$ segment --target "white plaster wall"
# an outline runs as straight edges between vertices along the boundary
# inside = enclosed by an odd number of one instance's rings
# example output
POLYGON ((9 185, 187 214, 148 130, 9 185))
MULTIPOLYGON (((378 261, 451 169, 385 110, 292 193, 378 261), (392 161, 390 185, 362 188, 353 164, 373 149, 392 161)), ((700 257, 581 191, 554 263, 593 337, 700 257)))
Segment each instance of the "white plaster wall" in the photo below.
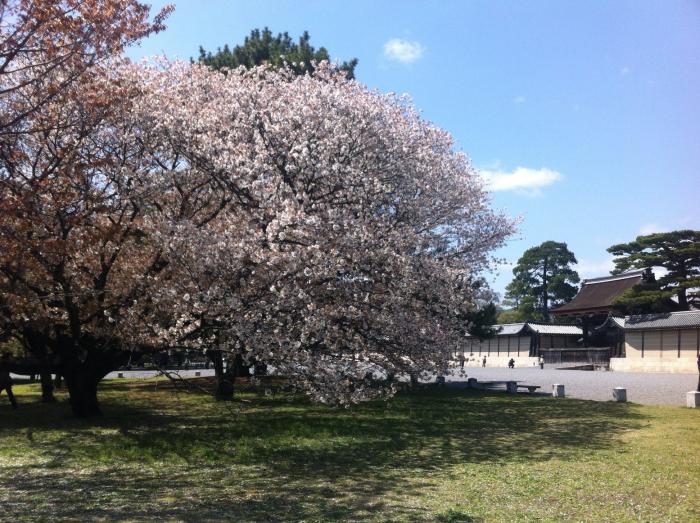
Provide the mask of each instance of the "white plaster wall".
POLYGON ((654 372, 677 373, 697 373, 697 366, 695 358, 688 358, 684 357, 680 358, 671 358, 647 357, 645 352, 645 358, 611 358, 610 363, 610 368, 612 371, 627 372, 654 372))
MULTIPOLYGON (((533 367, 538 365, 538 358, 534 357, 513 355, 509 356, 493 356, 486 356, 487 360, 486 367, 496 368, 494 367, 507 368, 509 361, 512 357, 515 361, 515 367, 518 368, 533 367)), ((476 354, 472 358, 467 355, 468 361, 465 361, 465 368, 470 367, 482 367, 482 362, 484 355, 480 357, 476 354)), ((459 367, 459 362, 456 362, 457 367, 459 367)))

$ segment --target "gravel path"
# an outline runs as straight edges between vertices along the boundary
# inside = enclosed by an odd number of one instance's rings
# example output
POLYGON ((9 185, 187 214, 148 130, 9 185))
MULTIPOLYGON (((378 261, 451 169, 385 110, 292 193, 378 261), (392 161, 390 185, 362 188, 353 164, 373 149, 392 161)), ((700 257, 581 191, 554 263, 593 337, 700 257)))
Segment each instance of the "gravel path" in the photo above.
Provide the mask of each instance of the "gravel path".
MULTIPOLYGON (((106 376, 106 379, 117 379, 119 372, 123 374, 124 378, 150 378, 158 375, 159 371, 147 370, 125 371, 118 371, 110 373, 106 376)), ((194 370, 169 370, 167 371, 173 374, 177 374, 182 377, 195 377, 195 373, 199 372, 202 377, 209 376, 214 376, 214 369, 196 369, 194 370)))
MULTIPOLYGON (((158 375, 159 371, 149 370, 142 370, 128 371, 117 371, 109 373, 104 379, 117 379, 119 372, 123 374, 124 378, 128 378, 132 379, 139 378, 150 378, 158 375)), ((214 376, 214 369, 197 369, 195 370, 169 370, 169 372, 178 374, 182 377, 195 377, 195 372, 200 372, 202 377, 207 376, 214 376)), ((26 375, 22 375, 10 374, 13 379, 22 381, 28 378, 26 375)))
MULTIPOLYGON (((698 374, 660 373, 635 373, 544 369, 534 368, 467 368, 465 374, 478 380, 504 380, 513 379, 523 384, 538 385, 542 387, 538 392, 551 393, 553 384, 564 384, 566 396, 577 398, 603 401, 612 400, 612 388, 617 387, 626 387, 628 401, 647 405, 686 405, 686 392, 696 389, 698 381, 698 374)), ((466 381, 466 377, 449 376, 446 381, 466 381)))
MULTIPOLYGON (((465 368, 467 376, 452 375, 447 377, 447 381, 466 381, 467 377, 473 377, 480 381, 496 380, 500 381, 512 379, 525 384, 540 386, 539 393, 551 394, 552 385, 556 383, 565 385, 566 396, 575 398, 602 401, 612 400, 612 388, 617 387, 626 387, 628 401, 647 405, 686 405, 686 392, 694 390, 698 382, 697 374, 645 373, 564 370, 531 368, 465 368)), ((147 378, 157 375, 157 371, 121 371, 125 378, 147 378)), ((200 372, 202 376, 214 376, 214 369, 182 370, 178 373, 183 377, 194 377, 196 372, 200 372)), ((107 374, 107 379, 118 379, 118 372, 107 374)))

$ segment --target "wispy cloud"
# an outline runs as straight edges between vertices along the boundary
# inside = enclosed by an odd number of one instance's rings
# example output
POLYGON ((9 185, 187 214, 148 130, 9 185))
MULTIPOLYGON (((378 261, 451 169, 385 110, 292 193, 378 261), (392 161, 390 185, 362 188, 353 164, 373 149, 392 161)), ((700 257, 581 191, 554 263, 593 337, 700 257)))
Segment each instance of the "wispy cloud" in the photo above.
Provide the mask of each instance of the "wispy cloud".
POLYGON ((425 48, 418 42, 395 38, 389 40, 384 44, 383 51, 385 57, 390 60, 405 64, 410 64, 421 58, 425 50, 425 48))
POLYGON ((530 196, 538 196, 542 194, 542 188, 549 186, 563 179, 563 176, 558 172, 547 168, 535 169, 523 167, 518 167, 510 172, 498 171, 485 169, 480 172, 489 190, 494 191, 515 191, 530 196))
POLYGON ((620 75, 625 76, 631 73, 631 69, 629 67, 625 66, 619 70, 620 75))
POLYGON ((613 257, 602 260, 591 260, 581 259, 575 267, 576 270, 582 279, 609 275, 614 268, 613 257))
POLYGON ((647 235, 651 234, 656 233, 668 232, 670 229, 666 227, 659 225, 655 223, 647 223, 640 226, 638 233, 640 235, 647 235))
POLYGON ((516 96, 513 100, 513 103, 517 104, 521 104, 525 103, 527 99, 526 98, 525 96, 519 95, 520 96, 516 96))

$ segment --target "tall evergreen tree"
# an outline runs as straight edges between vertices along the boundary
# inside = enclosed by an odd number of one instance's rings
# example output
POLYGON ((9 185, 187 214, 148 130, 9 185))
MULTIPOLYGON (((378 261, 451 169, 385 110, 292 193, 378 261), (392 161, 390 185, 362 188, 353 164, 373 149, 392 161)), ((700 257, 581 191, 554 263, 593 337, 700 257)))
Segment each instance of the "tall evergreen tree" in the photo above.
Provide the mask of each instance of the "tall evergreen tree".
POLYGON ((700 242, 700 231, 692 230, 680 230, 669 232, 638 236, 633 242, 611 246, 607 251, 616 256, 614 273, 620 273, 628 270, 656 267, 666 269, 666 273, 656 280, 648 281, 624 293, 617 301, 631 312, 667 311, 672 297, 677 298, 677 310, 688 310, 692 307, 700 307, 700 242))
POLYGON ((505 304, 513 306, 523 321, 550 321, 550 310, 569 301, 574 297, 578 290, 576 284, 580 281, 577 272, 570 267, 578 262, 566 244, 552 241, 547 241, 538 246, 528 249, 518 261, 513 271, 514 277, 513 281, 506 287, 505 304))
MULTIPOLYGON (((216 53, 208 52, 200 45, 198 61, 216 69, 244 66, 248 68, 258 65, 267 64, 277 68, 281 67, 286 63, 296 74, 301 75, 312 72, 315 68, 311 62, 330 61, 330 55, 325 47, 315 48, 310 44, 310 35, 306 30, 297 42, 294 42, 287 32, 278 33, 275 37, 268 27, 262 30, 258 29, 252 30, 249 36, 245 38, 243 45, 237 45, 232 49, 227 45, 218 49, 216 53)), ((339 69, 346 72, 348 78, 353 79, 358 60, 354 58, 339 65, 339 69)))

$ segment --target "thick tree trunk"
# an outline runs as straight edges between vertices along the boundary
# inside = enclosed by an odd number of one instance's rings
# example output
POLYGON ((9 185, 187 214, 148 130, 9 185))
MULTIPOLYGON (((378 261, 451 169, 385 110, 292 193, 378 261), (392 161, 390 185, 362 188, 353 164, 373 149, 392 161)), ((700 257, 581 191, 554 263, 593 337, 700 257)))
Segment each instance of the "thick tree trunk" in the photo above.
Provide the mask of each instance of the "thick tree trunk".
POLYGON ((222 379, 219 381, 217 389, 217 400, 232 400, 234 395, 235 371, 232 357, 227 360, 226 368, 222 375, 222 379))
POLYGON ((91 369, 85 367, 81 368, 76 368, 63 374, 68 388, 72 411, 75 416, 81 418, 86 418, 100 416, 101 412, 97 398, 97 386, 102 377, 91 369))
MULTIPOLYGON (((26 347, 33 358, 35 358, 41 362, 38 367, 40 380, 42 391, 42 397, 41 401, 44 403, 51 403, 56 401, 53 393, 54 387, 52 380, 51 373, 54 366, 53 356, 49 348, 49 337, 46 330, 36 330, 28 328, 24 332, 24 338, 26 343, 26 347)), ((32 373, 32 382, 34 377, 32 373)))
POLYGON ((76 349, 70 340, 62 340, 66 345, 62 345, 60 353, 62 361, 58 371, 63 377, 68 389, 71 407, 75 417, 86 418, 102 415, 97 398, 97 388, 100 381, 109 373, 117 369, 128 361, 129 353, 122 350, 118 341, 92 338, 85 336, 81 341, 84 358, 79 360, 76 356, 76 349))
POLYGON ((207 351, 213 365, 217 384, 214 396, 217 401, 228 401, 233 399, 234 391, 234 381, 235 381, 233 360, 229 359, 226 369, 224 369, 222 352, 218 350, 207 351))
POLYGON ((55 375, 54 383, 54 387, 57 389, 61 389, 63 384, 62 382, 62 378, 61 374, 57 372, 55 375))
POLYGON ((223 360, 222 356, 221 351, 215 350, 208 350, 207 354, 212 363, 213 368, 215 373, 215 378, 217 382, 217 387, 223 376, 223 360))
POLYGON ((229 363, 231 366, 234 377, 250 377, 249 367, 245 365, 242 355, 238 353, 231 359, 229 359, 229 363))
POLYGON ((54 387, 52 378, 50 370, 46 369, 41 371, 40 375, 42 392, 42 403, 52 403, 56 401, 53 393, 54 387))
POLYGON ((249 377, 255 375, 255 364, 256 366, 255 360, 251 360, 249 365, 246 364, 241 357, 240 361, 237 368, 237 376, 244 377, 249 377))

